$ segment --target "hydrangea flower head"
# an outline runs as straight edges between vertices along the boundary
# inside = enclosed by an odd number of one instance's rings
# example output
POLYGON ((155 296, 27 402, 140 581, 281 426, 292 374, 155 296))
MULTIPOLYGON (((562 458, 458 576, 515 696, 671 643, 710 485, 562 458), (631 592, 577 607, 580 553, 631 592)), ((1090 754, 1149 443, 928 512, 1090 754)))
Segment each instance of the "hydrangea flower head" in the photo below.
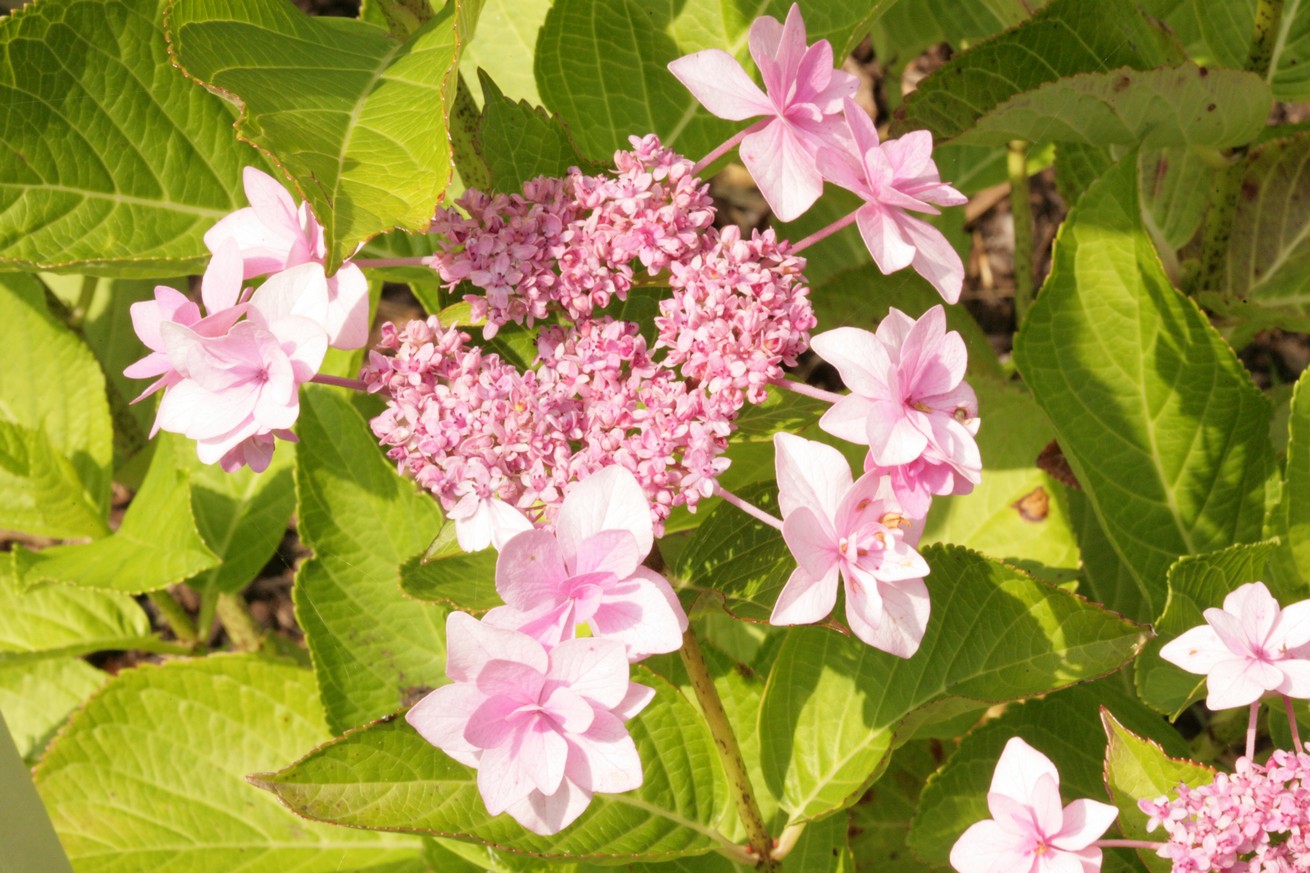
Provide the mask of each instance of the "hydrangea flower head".
POLYGON ((714 116, 737 121, 765 115, 741 141, 740 157, 779 220, 790 221, 805 212, 821 194, 823 181, 814 159, 821 147, 838 145, 843 135, 839 116, 844 98, 855 94, 859 82, 853 75, 833 68, 833 49, 825 39, 807 47, 805 27, 797 4, 792 4, 784 25, 769 16, 758 17, 750 27, 749 46, 766 88, 762 92, 732 56, 719 49, 707 49, 670 62, 669 69, 714 116))
POLYGON ((641 564, 653 546, 653 527, 647 501, 634 475, 622 467, 612 466, 593 474, 570 489, 561 506, 554 533, 543 530, 526 531, 511 538, 502 549, 496 566, 496 588, 507 605, 490 610, 484 620, 491 625, 519 630, 551 646, 573 637, 579 624, 588 624, 594 635, 623 641, 632 660, 680 648, 688 619, 666 579, 641 564))
POLYGON ((1118 816, 1115 807, 1088 799, 1076 800, 1062 808, 1059 790, 1059 773, 1047 757, 1016 736, 1008 742, 996 766, 987 799, 993 818, 972 824, 951 848, 950 863, 960 873, 1093 873, 1101 868, 1102 850, 1093 844, 1118 816))
POLYGON ((923 580, 930 568, 904 536, 905 519, 881 476, 868 474, 853 482, 847 460, 835 448, 781 432, 774 437, 780 508, 784 517, 783 536, 798 563, 779 596, 769 621, 777 626, 817 622, 827 616, 835 605, 839 577, 844 582, 847 620, 856 636, 875 648, 909 658, 921 643, 929 613, 928 592, 923 580))
POLYGON ((489 813, 507 812, 527 829, 542 835, 555 834, 573 822, 585 809, 594 793, 616 793, 636 789, 644 781, 640 758, 624 724, 653 698, 652 689, 629 681, 629 667, 622 643, 599 638, 570 640, 550 649, 525 634, 492 626, 456 611, 447 620, 447 674, 453 682, 430 693, 407 713, 406 719, 423 737, 461 763, 478 769, 478 786, 489 813))
POLYGON ((1222 609, 1210 608, 1204 612, 1207 624, 1189 630, 1162 647, 1159 656, 1190 672, 1207 675, 1207 707, 1216 710, 1249 705, 1270 691, 1298 698, 1310 698, 1310 655, 1296 651, 1310 642, 1310 601, 1302 601, 1282 610, 1262 582, 1253 582, 1241 586, 1226 596, 1222 609))
POLYGON ((942 181, 933 159, 931 134, 926 131, 915 131, 880 144, 872 118, 850 98, 844 100, 845 118, 856 147, 854 151, 827 148, 818 153, 818 166, 825 178, 861 196, 866 202, 856 213, 856 223, 872 257, 885 275, 909 266, 929 281, 949 304, 959 301, 965 271, 960 257, 940 231, 923 220, 909 216, 908 211, 938 214, 934 205, 955 206, 967 202, 967 198, 942 181))

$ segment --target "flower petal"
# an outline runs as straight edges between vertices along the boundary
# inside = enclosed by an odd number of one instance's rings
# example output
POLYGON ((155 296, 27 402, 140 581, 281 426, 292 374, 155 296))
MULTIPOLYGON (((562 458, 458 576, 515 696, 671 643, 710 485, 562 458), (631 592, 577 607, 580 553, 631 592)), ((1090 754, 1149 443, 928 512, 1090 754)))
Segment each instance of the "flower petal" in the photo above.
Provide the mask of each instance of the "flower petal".
POLYGON ((546 678, 565 684, 576 694, 589 699, 599 706, 607 710, 619 705, 630 692, 629 665, 623 646, 616 641, 599 638, 564 640, 550 652, 550 664, 546 678))
POLYGON ((641 567, 629 578, 622 581, 603 594, 599 606, 588 623, 598 635, 625 643, 630 660, 638 660, 649 655, 673 652, 680 648, 687 625, 687 617, 668 581, 654 571, 641 567))
POLYGON ((650 506, 641 487, 632 473, 621 466, 613 465, 594 473, 572 487, 565 496, 556 523, 556 532, 566 560, 575 559, 585 540, 604 530, 628 531, 636 540, 638 561, 644 560, 653 545, 653 525, 650 506))
POLYGON ((495 660, 508 660, 528 665, 543 673, 549 668, 549 659, 542 645, 525 634, 486 625, 466 613, 453 612, 448 616, 446 629, 447 643, 446 672, 451 679, 460 682, 473 682, 489 662, 495 660))
POLYGON ((591 799, 591 792, 581 788, 566 778, 552 795, 544 795, 538 791, 531 792, 523 799, 509 805, 506 810, 518 823, 531 832, 544 836, 551 836, 566 828, 584 812, 591 799))
POLYGON ((769 620, 770 624, 779 626, 816 623, 831 614, 836 602, 839 577, 838 565, 834 562, 824 576, 816 580, 809 576, 803 568, 798 566, 791 574, 776 602, 769 620))
POLYGON ((711 114, 721 118, 737 121, 762 115, 771 115, 774 111, 773 105, 765 94, 749 77, 738 62, 724 51, 717 49, 707 49, 676 59, 668 64, 668 69, 711 114))
POLYGON ((516 535, 506 543, 497 558, 495 572, 496 591, 505 603, 520 610, 529 611, 538 609, 545 604, 556 604, 567 598, 566 583, 570 575, 565 563, 562 549, 555 535, 543 530, 529 530, 516 535))
POLYGON ((802 140, 788 123, 781 119, 773 119, 762 129, 744 137, 739 148, 741 159, 779 221, 792 221, 809 209, 822 193, 823 179, 818 170, 815 155, 818 143, 812 147, 802 140))
POLYGON ((1060 849, 1074 851, 1085 849, 1094 841, 1101 837, 1117 817, 1118 811, 1114 806, 1089 799, 1079 799, 1068 804, 1063 811, 1063 824, 1058 833, 1050 836, 1051 844, 1060 849))
POLYGON ((804 507, 830 520, 834 519, 843 495, 850 489, 852 482, 851 470, 844 456, 834 447, 780 431, 774 437, 776 474, 779 496, 779 508, 784 519, 797 509, 804 507))

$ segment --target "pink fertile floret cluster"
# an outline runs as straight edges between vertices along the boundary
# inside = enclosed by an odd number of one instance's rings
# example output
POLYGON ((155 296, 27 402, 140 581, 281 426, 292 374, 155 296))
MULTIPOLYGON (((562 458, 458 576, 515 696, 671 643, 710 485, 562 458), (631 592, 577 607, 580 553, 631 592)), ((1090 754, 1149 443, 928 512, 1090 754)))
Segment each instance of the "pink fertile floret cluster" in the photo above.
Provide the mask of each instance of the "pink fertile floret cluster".
POLYGON ((1172 860, 1174 873, 1204 873, 1208 871, 1231 871, 1235 873, 1288 873, 1310 869, 1310 755, 1277 749, 1263 766, 1246 757, 1238 758, 1234 774, 1218 773, 1212 783, 1192 788, 1180 784, 1176 799, 1139 800, 1139 808, 1149 816, 1148 831, 1161 826, 1170 839, 1156 851, 1160 856, 1172 860))
POLYGON ((815 322, 802 273, 804 262, 768 231, 744 238, 738 229, 710 229, 714 213, 703 184, 689 173, 691 164, 649 137, 632 139, 633 150, 617 153, 613 175, 586 176, 575 170, 567 180, 538 179, 527 184, 522 197, 469 192, 463 200, 469 219, 444 209, 433 224, 448 235, 432 264, 446 282, 466 281, 484 292, 467 297, 492 334, 509 321, 529 324, 561 313, 564 323, 540 328, 533 367, 525 371, 467 344, 470 336, 433 318, 404 327, 384 326, 380 351, 372 354, 363 378, 389 401, 387 410, 372 421, 375 433, 401 468, 438 496, 448 511, 468 500, 507 502, 540 524, 552 524, 565 485, 616 463, 633 473, 646 493, 655 523, 661 526, 674 506, 695 504, 713 492, 736 415, 746 402, 758 403, 806 348, 815 322), (642 337, 639 324, 615 319, 599 310, 631 291, 635 264, 652 274, 666 273, 673 296, 661 301, 654 343, 642 337))

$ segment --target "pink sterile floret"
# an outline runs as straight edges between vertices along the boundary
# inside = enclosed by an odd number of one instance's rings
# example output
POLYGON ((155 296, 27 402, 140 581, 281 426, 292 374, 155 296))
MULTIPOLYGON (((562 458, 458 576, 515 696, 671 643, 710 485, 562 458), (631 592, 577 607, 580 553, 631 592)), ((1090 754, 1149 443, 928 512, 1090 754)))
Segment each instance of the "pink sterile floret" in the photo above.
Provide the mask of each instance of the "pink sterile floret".
POLYGON ((653 545, 653 528, 647 499, 631 472, 611 465, 570 488, 559 511, 554 533, 536 529, 515 535, 502 548, 496 566, 496 589, 507 605, 493 609, 483 618, 488 624, 524 632, 550 647, 573 638, 579 625, 587 624, 595 636, 616 639, 625 644, 630 660, 679 649, 688 620, 669 583, 662 576, 640 565, 653 545))
POLYGON ((182 378, 165 393, 157 412, 156 427, 195 439, 199 456, 204 463, 219 463, 230 472, 247 463, 255 470, 264 470, 271 455, 273 434, 286 438, 299 413, 299 386, 314 376, 327 350, 327 338, 322 323, 327 304, 325 279, 320 265, 307 264, 281 272, 267 281, 251 297, 246 319, 218 337, 207 337, 178 322, 162 322, 160 331, 167 356, 182 378))
MULTIPOLYGON (((275 179, 253 167, 246 167, 243 172, 244 189, 250 206, 227 215, 206 232, 203 240, 214 254, 225 241, 235 241, 244 262, 243 279, 274 272, 308 263, 325 264, 327 250, 323 230, 305 202, 297 206, 289 194, 275 179)), ((324 324, 331 346, 342 349, 358 349, 366 344, 369 330, 367 281, 362 271, 348 260, 327 281, 328 303, 324 324)))
POLYGON ((869 473, 853 483, 847 460, 833 447, 780 432, 774 438, 780 509, 784 517, 783 536, 798 564, 778 598, 769 622, 778 625, 813 623, 825 618, 835 606, 839 575, 845 587, 847 619, 855 635, 873 647, 907 659, 919 649, 931 609, 924 579, 930 569, 903 535, 907 523, 884 478, 869 473))
POLYGON ((424 738, 461 763, 477 769, 477 785, 490 814, 508 813, 527 829, 542 835, 555 834, 573 822, 586 808, 593 794, 631 791, 643 783, 641 760, 624 724, 653 698, 652 689, 629 681, 629 668, 623 645, 613 639, 571 639, 549 649, 529 636, 481 622, 457 611, 448 617, 446 671, 452 683, 434 690, 411 709, 405 718, 424 738))
POLYGON ((972 388, 963 380, 968 355, 959 333, 945 330, 945 311, 939 304, 915 321, 893 307, 875 334, 855 328, 839 328, 815 336, 811 344, 816 352, 835 367, 852 393, 837 401, 820 420, 820 427, 837 437, 870 447, 868 469, 891 474, 897 495, 916 516, 930 494, 968 493, 981 477, 981 457, 974 437, 978 429, 977 400, 972 388))
POLYGON ((1310 869, 1310 755, 1277 749, 1263 766, 1243 757, 1237 760, 1234 774, 1217 773, 1213 782, 1193 788, 1179 784, 1174 801, 1165 796, 1139 802, 1140 809, 1149 816, 1148 832, 1162 826, 1169 839, 1156 853, 1172 861, 1174 873, 1204 873, 1226 871, 1233 873, 1289 873, 1310 869))
POLYGON ((1310 698, 1310 651, 1296 651, 1310 643, 1310 601, 1302 601, 1282 610, 1262 582, 1253 582, 1241 586, 1226 596, 1223 609, 1209 608, 1204 613, 1207 624, 1189 630, 1161 648, 1160 656, 1190 672, 1207 675, 1207 706, 1215 710, 1248 705, 1271 691, 1298 698, 1310 698))
POLYGON ((856 213, 857 227, 880 270, 886 274, 911 266, 934 286, 949 304, 958 301, 964 277, 963 261, 941 232, 921 219, 910 216, 906 210, 937 214, 936 206, 956 206, 967 202, 967 198, 941 180, 932 157, 931 133, 919 130, 880 144, 872 118, 852 100, 845 99, 845 117, 855 144, 855 150, 824 149, 818 153, 818 166, 825 178, 861 196, 866 202, 856 213))
POLYGON ((725 119, 742 120, 765 115, 742 140, 739 155, 779 220, 790 221, 806 211, 821 194, 823 181, 815 165, 815 155, 821 148, 840 144, 844 133, 839 118, 843 98, 854 95, 859 84, 855 76, 833 68, 833 47, 824 39, 807 48, 805 27, 797 4, 791 5, 785 25, 768 16, 757 18, 750 29, 749 47, 766 88, 762 92, 734 58, 720 49, 707 49, 670 62, 669 69, 712 114, 725 119))
POLYGON ((960 873, 1093 873, 1101 868, 1102 850, 1093 844, 1118 816, 1115 807, 1088 799, 1076 800, 1062 808, 1059 790, 1059 773, 1048 758, 1017 737, 1008 742, 995 769, 986 802, 993 818, 975 823, 964 832, 951 849, 950 863, 960 873))

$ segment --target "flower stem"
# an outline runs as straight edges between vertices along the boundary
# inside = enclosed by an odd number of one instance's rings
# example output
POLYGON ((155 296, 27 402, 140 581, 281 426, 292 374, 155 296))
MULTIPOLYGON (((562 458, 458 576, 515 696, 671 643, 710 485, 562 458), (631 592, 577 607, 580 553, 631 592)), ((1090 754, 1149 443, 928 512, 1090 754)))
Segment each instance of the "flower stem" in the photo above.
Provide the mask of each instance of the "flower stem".
POLYGON ((255 622, 244 599, 240 595, 224 593, 219 595, 216 606, 216 614, 228 636, 233 648, 238 651, 251 652, 257 651, 263 647, 263 633, 255 622))
POLYGON ((1128 848, 1152 850, 1156 850, 1165 844, 1161 842, 1123 839, 1105 839, 1095 841, 1090 845, 1103 848, 1128 848))
POLYGON ((792 245, 790 251, 794 254, 812 245, 845 228, 856 220, 859 211, 858 209, 813 233, 792 245))
POLYGON ((346 388, 363 392, 367 392, 368 388, 367 383, 361 380, 338 377, 322 374, 316 374, 310 381, 316 383, 346 388))
POLYGON ((189 614, 172 593, 165 589, 148 593, 148 598, 157 609, 171 629, 179 642, 187 646, 194 646, 198 641, 196 627, 189 614))
POLYGON ((781 379, 775 382, 770 383, 774 386, 829 403, 835 403, 843 399, 843 395, 793 380, 781 379))
POLYGON ((83 326, 88 313, 94 301, 95 294, 99 283, 98 278, 93 276, 84 276, 82 282, 78 299, 67 320, 68 325, 74 332, 80 332, 83 326))
POLYGON ((804 831, 807 823, 803 821, 788 824, 784 829, 778 839, 772 855, 774 860, 781 861, 793 850, 797 842, 804 831))
POLYGON ((692 627, 688 626, 680 653, 695 694, 722 760, 729 784, 735 798, 738 812, 747 833, 750 854, 757 860, 757 871, 777 871, 779 867, 772 855, 773 842, 763 818, 736 738, 692 627))
POLYGON ((739 509, 758 520, 780 531, 783 529, 783 521, 728 491, 716 483, 714 493, 727 503, 739 509))
POLYGON ((1033 268, 1033 224, 1028 171, 1028 143, 1023 140, 1014 140, 1007 145, 1007 167, 1010 184, 1010 202, 1013 221, 1014 242, 1013 247, 1014 296, 1016 328, 1022 325, 1035 296, 1033 268))
POLYGON ((761 124, 756 123, 739 131, 696 163, 691 173, 697 176, 707 167, 720 157, 734 148, 749 134, 760 128, 761 124))
POLYGON ((363 268, 414 267, 421 267, 426 268, 430 266, 432 256, 425 256, 421 257, 401 258, 355 259, 350 262, 357 266, 363 268))
POLYGON ((1251 704, 1247 732, 1245 757, 1249 760, 1253 759, 1255 747, 1257 728, 1257 722, 1260 704, 1258 699, 1251 704))
POLYGON ((1300 752, 1303 748, 1292 700, 1288 695, 1282 695, 1289 723, 1289 726, 1293 743, 1293 751, 1300 752))

